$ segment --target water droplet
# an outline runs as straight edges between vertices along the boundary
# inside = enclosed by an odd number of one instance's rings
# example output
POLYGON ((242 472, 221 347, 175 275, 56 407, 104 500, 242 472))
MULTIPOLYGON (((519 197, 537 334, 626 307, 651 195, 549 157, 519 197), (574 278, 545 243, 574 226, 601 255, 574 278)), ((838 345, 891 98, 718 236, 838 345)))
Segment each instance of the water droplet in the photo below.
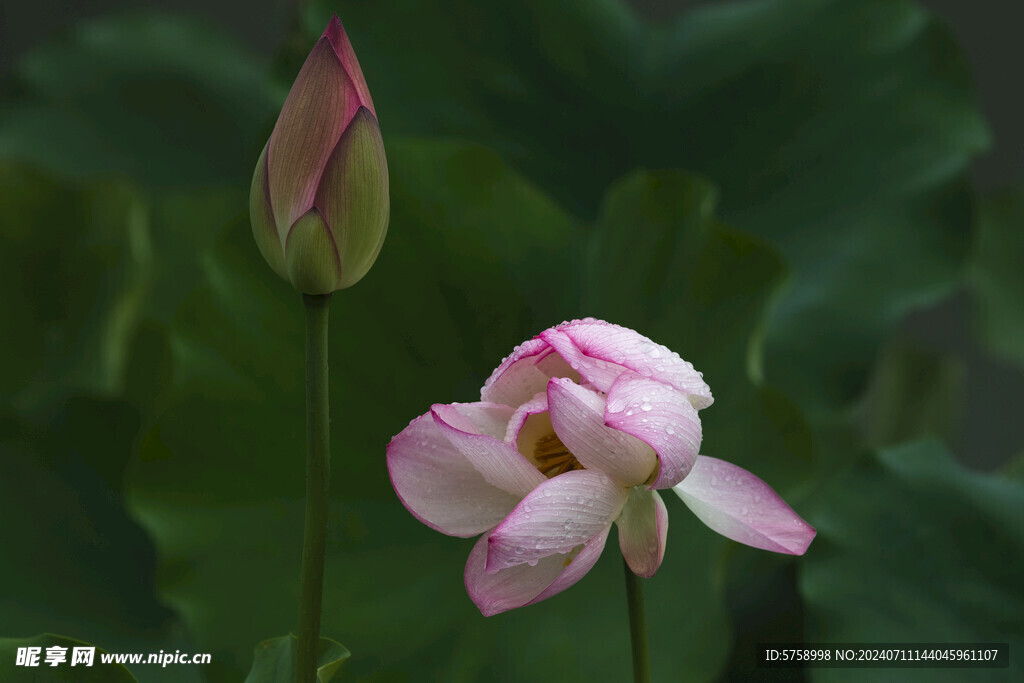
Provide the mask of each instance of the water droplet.
POLYGON ((670 426, 665 430, 668 435, 673 435, 675 434, 675 430, 670 426))
POLYGON ((749 514, 749 510, 747 506, 743 506, 741 509, 741 513, 743 516, 747 516, 749 514))
POLYGON ((644 402, 640 407, 642 411, 649 411, 652 409, 652 405, 649 403, 644 402))

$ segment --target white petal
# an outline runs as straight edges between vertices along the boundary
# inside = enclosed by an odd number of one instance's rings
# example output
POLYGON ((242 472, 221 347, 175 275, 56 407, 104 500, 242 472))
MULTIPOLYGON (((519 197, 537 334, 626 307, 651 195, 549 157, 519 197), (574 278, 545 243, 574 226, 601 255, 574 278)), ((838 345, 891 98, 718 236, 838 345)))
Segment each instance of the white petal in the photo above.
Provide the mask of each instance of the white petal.
POLYGON ((601 390, 607 392, 618 375, 628 368, 640 375, 664 382, 688 395, 694 406, 699 409, 709 406, 713 401, 710 389, 690 363, 680 358, 678 354, 628 328, 589 318, 567 323, 545 331, 539 336, 554 348, 581 376, 601 390))
POLYGON ((565 555, 558 554, 539 559, 535 565, 521 564, 490 574, 485 569, 490 533, 484 534, 476 543, 467 561, 464 577, 467 592, 484 616, 491 616, 511 609, 538 602, 562 591, 579 581, 592 567, 601 554, 607 537, 608 528, 572 553, 565 555))
POLYGON ((555 378, 548 383, 548 399, 551 422, 556 434, 561 441, 585 468, 602 471, 622 486, 632 486, 646 483, 654 474, 657 462, 654 450, 640 439, 604 425, 605 399, 594 391, 574 383, 570 380, 555 378))
POLYGON ((399 498, 411 513, 425 524, 448 535, 464 537, 473 536, 494 527, 514 508, 520 498, 488 483, 481 473, 454 447, 436 425, 431 414, 427 413, 415 419, 400 433, 392 439, 387 448, 387 465, 392 484, 399 498))
POLYGON ((619 516, 628 492, 599 471, 577 470, 564 473, 542 483, 519 504, 494 531, 490 538, 486 570, 492 572, 522 564, 529 564, 554 554, 566 554, 603 531, 619 516))
POLYGON ((578 380, 578 374, 552 349, 548 343, 539 338, 534 338, 518 346, 489 377, 481 391, 481 400, 517 407, 545 389, 548 380, 554 376, 567 376, 578 380))
POLYGON ((754 547, 781 553, 802 555, 816 534, 814 528, 801 518, 763 481, 751 473, 733 464, 711 457, 699 456, 689 475, 673 489, 700 520, 713 530, 733 540, 754 547))
POLYGON ((625 559, 631 570, 639 576, 649 578, 654 575, 663 560, 666 546, 668 523, 668 514, 664 503, 656 491, 637 488, 631 492, 621 515, 617 521, 620 548, 625 559))
POLYGON ((509 420, 504 440, 508 443, 519 446, 520 434, 531 417, 546 414, 548 410, 546 387, 545 383, 545 391, 540 392, 517 408, 509 420))
POLYGON ((502 441, 512 411, 511 407, 485 403, 468 404, 436 405, 432 407, 434 421, 455 448, 478 470, 489 483, 519 498, 523 497, 546 479, 514 446, 502 441), (481 433, 477 430, 485 430, 490 433, 481 433))
POLYGON ((685 394, 662 382, 645 378, 632 372, 624 372, 615 381, 608 394, 604 418, 607 425, 638 438, 650 446, 657 455, 659 465, 657 477, 649 488, 655 489, 669 488, 680 482, 689 472, 697 458, 702 438, 702 427, 697 411, 685 394))
POLYGON ((563 561, 568 560, 569 562, 555 581, 551 584, 529 604, 534 604, 562 592, 576 583, 585 576, 596 563, 604 548, 610 528, 609 526, 586 542, 576 555, 567 557, 563 561))

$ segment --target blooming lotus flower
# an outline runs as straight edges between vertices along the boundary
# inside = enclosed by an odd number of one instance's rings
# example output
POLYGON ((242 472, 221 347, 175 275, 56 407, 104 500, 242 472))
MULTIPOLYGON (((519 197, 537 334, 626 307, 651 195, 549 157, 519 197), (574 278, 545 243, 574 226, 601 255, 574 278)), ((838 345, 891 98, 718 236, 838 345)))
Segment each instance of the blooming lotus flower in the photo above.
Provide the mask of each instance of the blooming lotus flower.
POLYGON ((423 523, 448 535, 466 537, 482 534, 470 553, 465 570, 466 591, 485 617, 546 599, 573 585, 591 569, 603 550, 612 524, 617 524, 620 550, 633 573, 646 578, 655 574, 664 557, 668 526, 667 510, 658 490, 672 488, 701 521, 717 532, 747 545, 782 553, 803 554, 816 533, 765 482, 739 467, 698 453, 702 436, 698 411, 712 404, 712 395, 701 374, 677 354, 630 329, 589 318, 557 325, 516 348, 486 380, 479 402, 433 406, 392 439, 386 453, 391 482, 404 505, 423 523))
POLYGON ((326 294, 352 285, 362 278, 373 264, 382 246, 389 219, 389 180, 384 148, 372 100, 354 51, 339 19, 334 16, 306 59, 288 95, 272 133, 257 163, 250 191, 250 217, 257 246, 272 269, 305 294, 326 294))

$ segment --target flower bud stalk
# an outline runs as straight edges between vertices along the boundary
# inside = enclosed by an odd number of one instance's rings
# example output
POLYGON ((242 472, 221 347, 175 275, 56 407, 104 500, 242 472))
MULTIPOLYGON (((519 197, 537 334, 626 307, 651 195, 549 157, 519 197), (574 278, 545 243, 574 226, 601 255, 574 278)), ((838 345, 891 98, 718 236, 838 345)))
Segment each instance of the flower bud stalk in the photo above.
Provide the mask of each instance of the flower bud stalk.
POLYGON ((306 317, 306 438, 307 442, 305 518, 300 585, 300 600, 298 638, 295 662, 294 683, 315 683, 317 667, 328 518, 328 503, 330 472, 329 398, 328 385, 328 331, 330 294, 317 295, 303 295, 306 317))

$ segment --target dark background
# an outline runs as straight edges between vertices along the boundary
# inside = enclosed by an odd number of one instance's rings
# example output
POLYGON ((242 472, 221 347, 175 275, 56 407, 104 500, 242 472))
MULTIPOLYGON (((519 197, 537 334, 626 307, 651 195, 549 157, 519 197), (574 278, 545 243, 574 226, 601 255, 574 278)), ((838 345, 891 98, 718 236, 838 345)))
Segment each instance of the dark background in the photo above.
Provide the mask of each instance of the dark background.
MULTIPOLYGON (((922 0, 922 4, 946 21, 966 53, 974 74, 978 95, 993 137, 993 144, 971 164, 979 190, 997 189, 1024 177, 1024 128, 1018 123, 1024 119, 1024 89, 1020 84, 1020 70, 1024 60, 1024 45, 1018 30, 1024 21, 1024 4, 1007 0, 984 0, 980 2, 961 2, 957 0, 922 0)), ((1024 423, 1016 419, 1016 399, 1024 390, 1024 374, 1015 367, 987 358, 964 332, 971 315, 971 304, 964 296, 955 296, 937 307, 916 313, 904 323, 907 337, 958 357, 965 367, 964 410, 957 432, 958 451, 965 460, 982 469, 991 469, 1006 461, 1024 441, 1024 423)), ((60 2, 41 0, 37 2, 6 2, 0 9, 0 72, 9 69, 23 50, 79 21, 124 8, 149 7, 185 12, 222 25, 254 51, 269 58, 287 36, 295 3, 255 0, 251 2, 176 0, 129 2, 121 0, 95 0, 87 2, 60 2)), ((630 0, 639 11, 654 20, 663 19, 690 8, 715 2, 686 0, 630 0)))
MULTIPOLYGON (((947 22, 968 56, 974 72, 981 101, 996 143, 974 163, 975 178, 986 189, 1024 176, 1024 132, 1018 124, 1024 117, 1024 95, 1019 85, 1019 69, 1024 60, 1024 50, 1017 30, 1024 18, 1024 5, 1010 0, 982 0, 978 2, 960 2, 956 0, 923 0, 922 4, 947 22)), ((141 6, 188 12, 221 24, 253 50, 269 57, 285 37, 294 3, 269 0, 206 2, 199 0, 170 0, 143 2, 127 2, 123 0, 96 0, 81 2, 39 0, 35 2, 6 2, 0 9, 0 69, 7 71, 19 54, 40 40, 82 19, 101 15, 113 10, 141 6)), ((713 3, 706 0, 632 0, 632 6, 653 19, 669 17, 688 8, 713 3)))

